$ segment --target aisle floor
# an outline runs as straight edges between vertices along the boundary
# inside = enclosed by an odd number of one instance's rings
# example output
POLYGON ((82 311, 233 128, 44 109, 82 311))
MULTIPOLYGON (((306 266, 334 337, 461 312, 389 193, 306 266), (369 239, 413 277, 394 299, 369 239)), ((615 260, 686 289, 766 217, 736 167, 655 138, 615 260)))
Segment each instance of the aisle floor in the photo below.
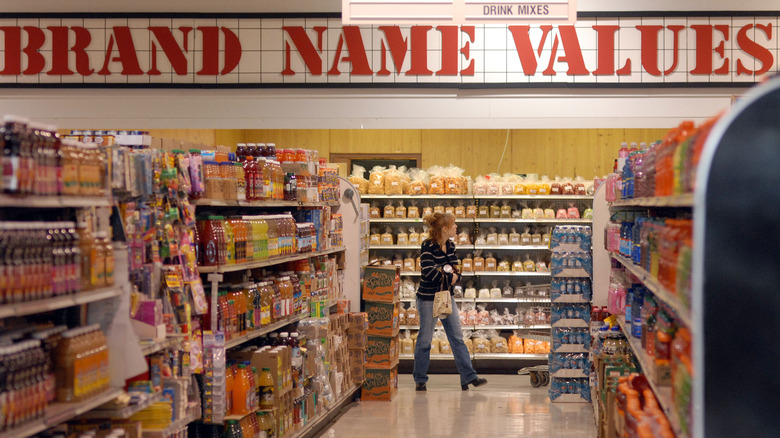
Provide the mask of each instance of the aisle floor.
POLYGON ((472 438, 515 437, 595 438, 597 434, 592 404, 551 404, 547 396, 548 387, 532 388, 528 376, 510 375, 482 375, 489 380, 487 385, 462 392, 457 375, 430 375, 427 392, 415 392, 412 375, 399 375, 399 392, 391 402, 365 401, 354 403, 333 423, 325 427, 319 436, 325 438, 333 437, 340 438, 354 437, 371 438, 468 437, 472 438))

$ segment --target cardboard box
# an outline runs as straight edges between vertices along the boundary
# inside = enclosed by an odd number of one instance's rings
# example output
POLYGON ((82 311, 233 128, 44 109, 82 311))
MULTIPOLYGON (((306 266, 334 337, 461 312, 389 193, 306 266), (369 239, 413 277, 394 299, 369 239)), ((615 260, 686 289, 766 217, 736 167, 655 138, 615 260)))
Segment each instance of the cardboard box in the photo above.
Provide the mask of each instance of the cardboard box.
POLYGON ((368 344, 368 335, 364 332, 356 332, 352 333, 348 333, 347 338, 347 345, 350 350, 361 350, 366 348, 368 344))
POLYGON ((340 299, 338 300, 337 301, 337 313, 340 314, 345 314, 349 312, 351 305, 351 300, 349 299, 340 299))
POLYGON ((364 268, 364 275, 362 297, 365 301, 392 303, 398 302, 399 298, 399 291, 397 279, 397 269, 393 266, 389 267, 383 266, 368 266, 364 268))
POLYGON ((361 363, 359 364, 351 364, 350 369, 350 377, 353 383, 360 384, 364 381, 365 377, 365 366, 361 363))
POLYGON ((400 329, 399 322, 399 307, 397 304, 389 303, 365 302, 365 309, 368 316, 369 327, 366 334, 380 336, 392 337, 397 335, 400 329))
POLYGON ((397 372, 397 365, 389 369, 383 369, 365 368, 365 378, 362 387, 361 396, 362 400, 380 400, 389 401, 394 397, 397 392, 398 385, 397 372))
POLYGON ((398 353, 398 336, 389 338, 377 336, 368 336, 368 344, 366 348, 366 365, 373 368, 383 368, 387 369, 391 368, 398 363, 399 358, 398 353))
POLYGON ((289 368, 285 368, 286 363, 284 349, 273 349, 265 347, 265 348, 252 352, 230 352, 230 358, 239 361, 248 361, 260 371, 264 368, 269 368, 273 379, 275 383, 275 397, 283 395, 291 389, 291 379, 289 387, 285 383, 285 375, 289 368))
POLYGON ((368 314, 365 312, 354 312, 349 314, 349 322, 348 331, 367 331, 369 327, 368 318, 368 314))
POLYGON ((366 358, 366 353, 365 349, 350 349, 348 354, 349 358, 350 366, 358 364, 365 365, 367 361, 366 358))

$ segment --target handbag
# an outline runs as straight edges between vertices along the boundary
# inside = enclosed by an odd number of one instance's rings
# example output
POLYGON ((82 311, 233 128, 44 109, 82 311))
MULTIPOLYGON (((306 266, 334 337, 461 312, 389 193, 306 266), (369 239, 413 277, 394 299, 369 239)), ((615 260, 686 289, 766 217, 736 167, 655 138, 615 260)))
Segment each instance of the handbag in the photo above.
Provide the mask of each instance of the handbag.
POLYGON ((442 290, 435 293, 433 305, 433 318, 440 318, 449 316, 452 312, 452 300, 449 289, 446 285, 446 276, 443 276, 442 283, 442 290))

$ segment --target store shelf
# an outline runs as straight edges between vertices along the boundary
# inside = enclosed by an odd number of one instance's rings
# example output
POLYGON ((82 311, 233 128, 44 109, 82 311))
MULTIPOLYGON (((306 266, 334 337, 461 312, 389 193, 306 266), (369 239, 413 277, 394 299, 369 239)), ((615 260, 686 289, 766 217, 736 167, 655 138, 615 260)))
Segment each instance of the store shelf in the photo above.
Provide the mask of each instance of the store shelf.
POLYGON ((473 195, 475 199, 496 200, 581 200, 592 201, 594 196, 582 195, 473 195))
POLYGON ((690 312, 683 304, 676 295, 664 287, 648 272, 642 268, 633 264, 633 262, 627 258, 613 253, 611 257, 619 262, 630 272, 635 276, 659 299, 665 303, 675 311, 678 317, 689 329, 693 328, 690 312))
POLYGON ((465 195, 360 195, 361 201, 366 200, 396 199, 427 199, 425 200, 434 199, 474 199, 474 195, 470 195, 465 195))
POLYGON ((341 205, 339 202, 330 202, 290 201, 277 200, 259 201, 220 200, 214 199, 200 199, 198 200, 192 200, 192 205, 200 206, 221 207, 253 207, 260 208, 283 207, 320 207, 329 206, 333 207, 341 205))
MULTIPOLYGON (((475 325, 462 325, 461 328, 465 330, 485 330, 489 329, 500 330, 547 330, 551 329, 551 325, 475 325)), ((398 328, 401 330, 420 330, 420 325, 402 325, 398 328)), ((437 323, 436 328, 440 327, 437 323)))
POLYGON ((371 250, 420 250, 421 246, 419 245, 372 245, 368 248, 371 250))
POLYGON ((303 253, 280 257, 276 257, 264 260, 250 262, 238 264, 219 266, 198 266, 199 273, 222 273, 239 271, 277 265, 289 262, 340 252, 345 250, 345 246, 340 246, 329 249, 313 252, 303 253))
POLYGON ((592 224, 592 219, 530 219, 508 218, 478 218, 473 221, 479 223, 495 223, 499 224, 503 223, 518 224, 592 224))
MULTIPOLYGON (((417 271, 401 271, 400 274, 401 277, 419 277, 421 276, 421 272, 417 271)), ((474 276, 474 272, 464 272, 459 275, 462 277, 467 277, 474 276)))
POLYGON ((134 405, 130 405, 120 408, 108 408, 106 409, 99 407, 84 414, 79 417, 81 419, 126 419, 139 412, 162 400, 162 393, 156 393, 146 398, 143 402, 134 405))
POLYGON ((419 330, 421 326, 417 325, 400 325, 399 328, 399 330, 419 330))
POLYGON ((145 438, 166 438, 174 434, 185 427, 190 423, 202 417, 199 406, 190 406, 185 416, 173 422, 164 429, 147 429, 142 431, 142 436, 145 438))
POLYGON ((549 247, 546 245, 475 245, 474 248, 476 250, 509 250, 513 251, 532 250, 549 250, 549 247))
MULTIPOLYGON (((452 354, 430 354, 430 360, 454 360, 454 358, 452 354)), ((399 359, 402 360, 414 360, 414 354, 399 354, 399 359)))
POLYGON ((174 338, 168 338, 160 340, 143 340, 139 342, 142 352, 146 356, 150 355, 163 350, 176 347, 179 344, 180 338, 174 338))
POLYGON ((273 324, 239 337, 226 342, 225 349, 231 349, 258 337, 282 328, 290 324, 298 322, 309 315, 298 315, 273 324))
POLYGON ((53 403, 47 407, 43 418, 25 424, 7 431, 0 433, 0 438, 22 438, 29 437, 81 415, 116 398, 122 391, 116 388, 112 388, 104 392, 85 401, 69 403, 53 403))
POLYGON ((672 391, 671 387, 660 386, 655 383, 653 373, 654 367, 650 358, 641 346, 641 341, 631 335, 631 329, 626 325, 625 318, 623 315, 617 317, 618 323, 642 369, 646 376, 651 388, 656 396, 659 405, 666 415, 675 434, 679 438, 685 437, 681 430, 676 414, 672 400, 672 391))
POLYGON ((545 361, 549 358, 547 354, 526 354, 504 353, 474 353, 472 357, 476 360, 541 360, 545 361))
POLYGON ((491 298, 487 299, 482 299, 478 298, 471 300, 478 303, 482 302, 487 303, 551 303, 549 296, 544 298, 499 298, 495 299, 491 298))
POLYGON ((97 207, 110 207, 113 203, 112 198, 106 197, 70 196, 45 196, 25 195, 15 196, 2 194, 0 197, 0 207, 39 208, 74 208, 97 207))
POLYGON ((674 196, 658 197, 644 197, 615 201, 609 204, 609 208, 618 207, 634 206, 637 207, 692 207, 694 200, 693 193, 674 196))
POLYGON ((474 273, 475 276, 491 276, 514 277, 549 277, 552 275, 548 272, 530 272, 498 271, 479 271, 474 273))
POLYGON ((322 425, 328 423, 334 419, 344 407, 350 403, 352 398, 356 392, 360 390, 360 385, 353 387, 346 391, 331 405, 329 409, 313 419, 288 438, 300 438, 308 436, 322 425))
POLYGON ((14 304, 9 304, 0 306, 0 318, 5 318, 15 316, 22 316, 46 312, 103 300, 119 296, 123 290, 120 286, 116 285, 114 286, 106 287, 74 294, 14 304))

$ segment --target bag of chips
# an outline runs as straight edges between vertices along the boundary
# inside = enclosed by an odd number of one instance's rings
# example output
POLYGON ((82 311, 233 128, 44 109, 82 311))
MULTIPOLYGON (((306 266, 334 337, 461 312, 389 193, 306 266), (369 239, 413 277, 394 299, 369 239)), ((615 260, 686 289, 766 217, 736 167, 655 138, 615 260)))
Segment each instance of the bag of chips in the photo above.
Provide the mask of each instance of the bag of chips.
POLYGON ((420 322, 419 315, 418 311, 416 307, 416 303, 413 301, 410 306, 406 311, 406 319, 407 325, 419 326, 420 322))
POLYGON ((515 330, 508 340, 508 352, 514 354, 525 354, 524 345, 524 340, 519 335, 519 331, 515 330))
POLYGON ((423 170, 414 168, 409 171, 410 181, 409 185, 407 187, 406 194, 411 195, 423 195, 428 194, 428 187, 429 177, 427 173, 423 170))
POLYGON ((472 333, 474 333, 470 330, 462 330, 463 338, 464 343, 470 354, 473 354, 474 352, 473 342, 471 338, 472 338, 472 333))
POLYGON ((414 341, 411 336, 410 330, 405 330, 405 336, 401 340, 401 354, 414 354, 414 341))
POLYGON ((442 195, 446 194, 446 178, 444 175, 444 168, 437 166, 431 166, 427 171, 429 178, 430 183, 429 184, 428 194, 435 195, 442 195))
POLYGON ((369 188, 369 181, 365 179, 364 175, 366 170, 364 167, 357 165, 353 165, 352 172, 348 179, 358 190, 359 194, 368 194, 369 188))
POLYGON ((439 346, 441 354, 452 354, 450 343, 446 336, 445 332, 442 330, 437 330, 435 335, 439 340, 439 346))
POLYGON ((420 218, 420 211, 418 206, 412 200, 412 205, 409 206, 407 210, 407 218, 414 219, 420 218))
POLYGON ((480 330, 474 332, 472 336, 472 340, 474 353, 491 353, 491 344, 489 340, 485 337, 484 333, 480 330))
POLYGON ((384 174, 384 194, 389 195, 400 195, 404 194, 403 189, 404 177, 402 173, 397 170, 396 166, 391 165, 388 169, 384 174))
POLYGON ((507 340, 499 335, 495 330, 490 330, 487 335, 489 340, 491 344, 491 353, 508 353, 508 347, 507 340))
MULTIPOLYGON (((408 233, 403 230, 399 230, 399 232, 396 237, 397 245, 409 245, 408 238, 408 233)), ((413 258, 412 260, 412 269, 413 267, 413 258)))
POLYGON ((384 174, 387 169, 381 166, 376 166, 370 170, 369 182, 368 193, 372 195, 380 195, 384 194, 385 188, 384 174))
POLYGON ((394 244, 393 239, 392 228, 388 227, 387 227, 384 233, 381 234, 380 239, 380 244, 383 245, 392 245, 394 244))

